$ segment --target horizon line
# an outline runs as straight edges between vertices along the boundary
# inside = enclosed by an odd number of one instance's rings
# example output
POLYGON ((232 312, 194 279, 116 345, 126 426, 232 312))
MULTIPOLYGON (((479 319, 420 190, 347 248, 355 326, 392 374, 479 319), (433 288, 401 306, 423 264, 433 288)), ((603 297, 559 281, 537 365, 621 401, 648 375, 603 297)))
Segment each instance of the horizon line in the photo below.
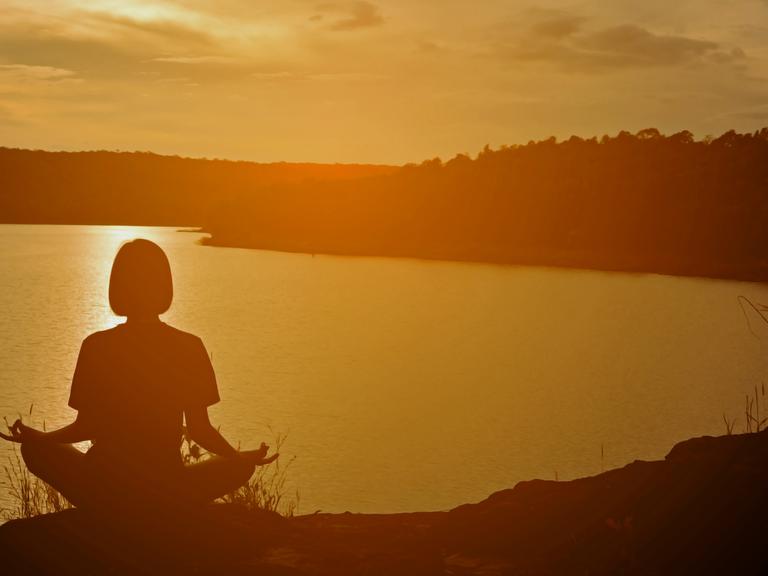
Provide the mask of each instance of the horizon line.
MULTIPOLYGON (((177 153, 171 153, 155 152, 150 150, 100 149, 82 149, 76 150, 20 147, 0 144, 0 150, 9 150, 29 152, 38 152, 54 154, 76 154, 99 153, 130 154, 142 154, 187 160, 196 160, 267 165, 283 164, 294 165, 355 166, 400 167, 412 164, 417 164, 437 158, 444 162, 442 155, 426 157, 419 160, 399 163, 377 162, 343 161, 323 161, 277 160, 263 161, 251 159, 184 155, 177 153)), ((600 135, 582 136, 575 134, 563 138, 553 135, 546 138, 530 139, 524 143, 520 142, 508 144, 501 144, 495 147, 487 144, 476 153, 486 149, 497 150, 548 141, 554 138, 556 143, 562 143, 571 138, 579 138, 585 140, 598 139, 614 137, 625 132, 635 135, 646 130, 657 130, 662 137, 668 137, 668 134, 653 127, 648 127, 633 133, 626 129, 618 130, 613 137, 608 132, 600 135)), ((767 126, 739 133, 736 129, 725 130, 720 136, 732 132, 742 135, 749 134, 755 134, 768 128, 767 126)), ((471 153, 465 152, 455 152, 449 158, 464 155, 472 157, 471 153)), ((717 136, 709 134, 694 141, 700 142, 717 136)), ((673 133, 689 132, 695 138, 696 134, 690 130, 684 129, 673 133)))

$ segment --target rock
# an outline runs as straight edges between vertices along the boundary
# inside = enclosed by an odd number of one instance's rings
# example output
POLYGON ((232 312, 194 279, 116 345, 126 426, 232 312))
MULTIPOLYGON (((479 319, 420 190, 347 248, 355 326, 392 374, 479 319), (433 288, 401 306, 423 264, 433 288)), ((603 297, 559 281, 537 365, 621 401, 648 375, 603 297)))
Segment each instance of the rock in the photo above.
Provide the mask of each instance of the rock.
POLYGON ((286 535, 286 520, 277 514, 264 512, 254 513, 236 505, 215 505, 199 511, 191 511, 173 518, 164 516, 109 519, 94 517, 75 509, 23 520, 14 520, 0 526, 0 552, 4 567, 19 574, 189 574, 252 573, 243 569, 286 535))
POLYGON ((380 515, 352 514, 315 514, 287 519, 265 512, 254 513, 233 505, 219 505, 173 517, 97 520, 75 510, 0 525, 0 553, 8 573, 32 574, 128 574, 411 575, 496 575, 721 574, 758 575, 768 573, 768 533, 763 527, 768 514, 768 433, 697 438, 676 445, 664 461, 638 462, 594 476, 566 482, 532 480, 496 493, 480 503, 464 505, 448 512, 380 515))

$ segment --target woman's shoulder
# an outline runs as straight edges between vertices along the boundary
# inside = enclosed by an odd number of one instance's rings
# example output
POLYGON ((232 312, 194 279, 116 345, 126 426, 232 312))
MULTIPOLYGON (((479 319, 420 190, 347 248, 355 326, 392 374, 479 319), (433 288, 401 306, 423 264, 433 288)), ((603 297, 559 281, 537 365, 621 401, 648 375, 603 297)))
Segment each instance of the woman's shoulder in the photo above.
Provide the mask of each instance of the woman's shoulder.
POLYGON ((134 335, 138 335, 142 338, 154 339, 157 338, 168 341, 172 341, 181 345, 185 344, 190 345, 198 345, 203 342, 199 337, 191 333, 162 322, 156 324, 148 325, 131 326, 127 323, 122 323, 110 328, 92 333, 85 338, 83 342, 84 345, 95 345, 112 341, 119 340, 127 336, 134 335))
POLYGON ((106 329, 94 332, 85 337, 83 341, 83 345, 90 344, 94 344, 108 340, 116 335, 117 331, 121 325, 118 325, 111 328, 106 329))
POLYGON ((194 334, 163 323, 161 328, 162 332, 162 343, 175 351, 185 359, 190 360, 204 356, 208 356, 207 352, 201 338, 194 334))
POLYGON ((197 344, 198 342, 202 342, 201 338, 194 334, 180 329, 163 322, 160 322, 161 328, 167 337, 172 338, 192 344, 197 344))

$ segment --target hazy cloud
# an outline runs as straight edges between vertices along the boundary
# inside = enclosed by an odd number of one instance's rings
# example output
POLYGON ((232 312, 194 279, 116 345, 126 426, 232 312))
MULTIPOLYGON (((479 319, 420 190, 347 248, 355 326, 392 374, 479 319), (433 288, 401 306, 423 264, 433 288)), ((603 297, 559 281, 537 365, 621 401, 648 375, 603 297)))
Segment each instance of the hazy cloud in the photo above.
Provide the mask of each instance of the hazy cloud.
POLYGON ((133 18, 101 12, 87 12, 85 17, 92 25, 99 27, 108 26, 112 35, 134 37, 140 35, 160 40, 167 42, 178 43, 188 46, 210 45, 214 41, 211 35, 201 29, 168 20, 138 20, 133 18))
POLYGON ((296 73, 285 71, 280 71, 276 72, 257 72, 250 75, 258 80, 275 82, 280 81, 304 81, 327 82, 374 82, 387 79, 388 75, 362 72, 337 72, 315 73, 296 73))
POLYGON ((768 111, 755 111, 753 112, 737 114, 734 114, 731 116, 744 118, 750 120, 755 120, 763 122, 768 120, 768 111))
POLYGON ((70 70, 48 66, 44 66, 20 64, 0 64, 0 78, 10 78, 18 80, 57 82, 75 79, 75 73, 70 70))
POLYGON ((0 60, 33 66, 43 66, 107 75, 124 75, 134 69, 134 58, 122 48, 100 39, 71 37, 46 29, 41 26, 28 25, 11 28, 0 27, 0 60))
POLYGON ((329 22, 327 25, 328 29, 336 31, 349 31, 381 25, 384 22, 377 5, 367 1, 356 1, 341 3, 328 3, 319 5, 315 14, 309 20, 320 22, 329 22))
POLYGON ((19 120, 1 101, 0 103, 0 125, 8 127, 18 127, 23 126, 24 123, 19 120))
POLYGON ((572 46, 586 55, 607 64, 626 65, 672 65, 697 60, 703 57, 721 52, 719 45, 714 42, 678 36, 658 35, 636 25, 621 25, 604 29, 576 38, 572 46))
POLYGON ((130 17, 121 12, 113 13, 89 9, 76 12, 76 17, 17 10, 11 12, 12 16, 0 21, 0 62, 70 70, 87 79, 104 78, 130 78, 163 65, 151 62, 155 56, 182 56, 220 52, 215 39, 204 30, 192 27, 188 21, 178 22, 162 19, 130 17))
POLYGON ((270 81, 293 80, 299 78, 296 74, 286 71, 279 71, 275 72, 255 72, 250 75, 257 80, 266 81, 270 81))
POLYGON ((175 56, 159 57, 151 59, 151 61, 156 62, 176 64, 188 64, 192 65, 199 64, 221 64, 225 65, 230 64, 235 64, 239 62, 239 60, 235 58, 222 56, 210 56, 175 56))
MULTIPOLYGON (((213 44, 209 38, 190 33, 185 28, 159 23, 147 25, 119 25, 117 30, 110 29, 113 34, 106 34, 102 28, 98 36, 88 27, 76 30, 54 28, 50 23, 27 22, 11 26, 0 23, 0 63, 34 67, 27 74, 55 74, 54 70, 67 70, 71 75, 95 81, 106 79, 134 79, 150 76, 180 76, 195 73, 196 80, 215 81, 242 76, 242 69, 247 68, 252 60, 228 50, 226 45, 213 44)), ((85 18, 80 22, 91 26, 95 25, 95 20, 85 18)), ((108 17, 106 21, 112 23, 114 19, 108 17)))
POLYGON ((345 73, 323 73, 309 74, 305 76, 309 80, 329 82, 327 81, 377 81, 386 79, 388 77, 382 74, 366 73, 347 72, 345 73))
POLYGON ((505 39, 498 43, 498 50, 505 58, 516 61, 547 62, 577 71, 596 71, 629 67, 669 67, 699 62, 728 63, 744 58, 744 52, 736 47, 728 48, 712 41, 677 35, 658 34, 640 26, 627 24, 591 29, 587 28, 585 19, 564 13, 556 13, 536 20, 528 25, 522 34, 513 35, 511 40, 505 39))
POLYGON ((531 34, 551 38, 563 38, 572 35, 580 30, 585 20, 585 18, 563 12, 548 12, 550 16, 539 20, 531 26, 531 34))
POLYGON ((442 47, 439 43, 427 40, 420 39, 416 43, 416 51, 423 53, 437 53, 441 51, 442 47))
POLYGON ((731 111, 719 116, 723 118, 741 118, 751 120, 763 121, 768 120, 768 104, 764 104, 744 109, 731 111))

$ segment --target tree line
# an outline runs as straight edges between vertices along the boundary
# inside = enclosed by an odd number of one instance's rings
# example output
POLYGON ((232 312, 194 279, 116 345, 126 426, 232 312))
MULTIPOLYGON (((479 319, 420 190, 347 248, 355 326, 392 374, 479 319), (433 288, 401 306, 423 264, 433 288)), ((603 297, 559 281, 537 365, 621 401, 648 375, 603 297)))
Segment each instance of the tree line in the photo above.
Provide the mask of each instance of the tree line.
POLYGON ((400 256, 649 272, 761 280, 768 274, 765 248, 768 244, 768 128, 747 135, 733 132, 697 140, 687 130, 667 136, 652 128, 632 134, 625 131, 599 139, 574 137, 558 143, 555 138, 492 150, 487 147, 473 158, 461 153, 445 163, 437 158, 415 165, 407 165, 395 173, 345 181, 268 186, 233 196, 210 217, 211 243, 308 252, 400 256))
POLYGON ((400 167, 367 165, 275 164, 188 159, 144 153, 87 152, 57 153, 0 148, 0 222, 169 225, 202 226, 211 234, 210 244, 317 253, 413 257, 664 273, 758 280, 768 277, 764 248, 768 243, 768 128, 745 134, 733 132, 697 140, 687 131, 665 136, 653 128, 598 138, 550 139, 494 149, 487 147, 474 157, 462 153, 445 162, 437 158, 400 167))
POLYGON ((147 152, 53 152, 4 148, 0 147, 0 223, 164 225, 204 226, 214 210, 230 196, 279 183, 292 183, 354 178, 377 174, 393 173, 397 167, 353 164, 269 163, 184 158, 176 156, 164 156, 147 152))

